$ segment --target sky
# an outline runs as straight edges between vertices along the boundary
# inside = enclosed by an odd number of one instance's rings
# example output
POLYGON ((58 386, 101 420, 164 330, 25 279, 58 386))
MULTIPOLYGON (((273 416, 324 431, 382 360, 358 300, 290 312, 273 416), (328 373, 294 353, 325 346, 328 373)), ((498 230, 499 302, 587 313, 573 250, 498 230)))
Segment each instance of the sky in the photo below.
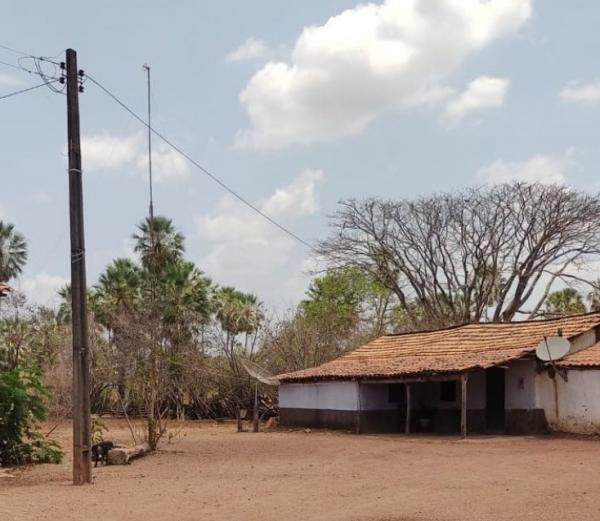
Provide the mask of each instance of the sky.
MULTIPOLYGON (((577 0, 390 0, 366 4, 340 0, 276 1, 68 1, 40 2, 5 0, 0 25, 0 45, 60 61, 67 47, 77 49, 79 66, 143 116, 146 104, 145 62, 151 66, 153 126, 259 209, 311 244, 328 236, 328 219, 341 199, 373 197, 399 199, 516 179, 562 183, 595 193, 600 187, 596 172, 600 159, 597 136, 600 119, 600 71, 596 63, 600 44, 600 3, 577 0)), ((309 249, 251 211, 163 143, 154 140, 155 212, 170 217, 186 238, 186 255, 217 283, 255 292, 271 309, 289 309, 302 298, 315 263, 309 249)), ((13 223, 28 239, 29 259, 23 275, 12 284, 38 303, 56 303, 55 290, 70 278, 66 158, 66 97, 45 87, 0 101, 0 218, 13 223)), ((133 255, 130 236, 148 211, 147 159, 144 127, 89 81, 80 97, 88 283, 92 285, 112 258, 133 255)), ((38 77, 14 68, 20 55, 0 47, 0 95, 40 83, 38 77)), ((31 59, 19 63, 31 68, 31 59)))

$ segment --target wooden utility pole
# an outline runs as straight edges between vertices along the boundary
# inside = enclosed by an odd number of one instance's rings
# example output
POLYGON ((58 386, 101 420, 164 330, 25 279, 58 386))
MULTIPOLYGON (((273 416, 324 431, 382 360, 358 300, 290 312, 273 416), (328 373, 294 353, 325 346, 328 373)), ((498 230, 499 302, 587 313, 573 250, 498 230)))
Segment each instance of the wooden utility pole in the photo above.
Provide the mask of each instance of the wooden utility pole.
POLYGON ((72 334, 73 362, 73 485, 80 485, 91 482, 90 435, 90 409, 88 335, 86 289, 85 247, 84 234, 82 185, 79 100, 80 72, 77 67, 77 53, 72 49, 66 49, 66 79, 68 124, 69 198, 71 253, 72 334))

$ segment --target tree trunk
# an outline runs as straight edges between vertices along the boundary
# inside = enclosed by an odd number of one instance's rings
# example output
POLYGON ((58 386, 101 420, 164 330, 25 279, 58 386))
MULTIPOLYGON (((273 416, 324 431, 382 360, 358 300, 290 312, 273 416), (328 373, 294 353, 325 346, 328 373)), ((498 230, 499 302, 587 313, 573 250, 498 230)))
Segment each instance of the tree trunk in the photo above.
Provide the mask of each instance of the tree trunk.
POLYGON ((108 463, 111 465, 123 465, 129 463, 132 459, 143 456, 151 452, 150 446, 147 442, 130 448, 114 448, 108 452, 108 463))

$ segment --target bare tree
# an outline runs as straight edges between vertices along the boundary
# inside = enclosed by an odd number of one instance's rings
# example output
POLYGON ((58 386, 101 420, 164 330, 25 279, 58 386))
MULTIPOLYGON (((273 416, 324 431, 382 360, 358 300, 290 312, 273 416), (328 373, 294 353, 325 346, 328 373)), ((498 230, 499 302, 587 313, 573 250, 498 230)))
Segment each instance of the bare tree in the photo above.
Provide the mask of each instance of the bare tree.
POLYGON ((343 201, 331 224, 334 233, 319 245, 318 252, 335 267, 355 266, 368 271, 397 295, 400 311, 417 327, 431 327, 482 320, 510 321, 520 312, 535 317, 556 281, 577 279, 576 272, 600 253, 600 198, 565 187, 552 185, 512 183, 420 198, 416 200, 387 201, 376 199, 343 201))

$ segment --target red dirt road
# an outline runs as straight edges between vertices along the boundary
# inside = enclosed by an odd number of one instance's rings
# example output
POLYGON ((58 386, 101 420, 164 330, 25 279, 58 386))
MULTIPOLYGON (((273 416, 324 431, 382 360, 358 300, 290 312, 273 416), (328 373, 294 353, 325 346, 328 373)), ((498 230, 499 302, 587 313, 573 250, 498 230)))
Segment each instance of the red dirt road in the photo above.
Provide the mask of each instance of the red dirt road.
MULTIPOLYGON (((453 438, 405 438, 401 436, 362 436, 325 432, 234 433, 234 425, 187 424, 182 428, 182 436, 156 454, 136 461, 130 465, 97 468, 92 486, 76 487, 70 486, 70 457, 62 465, 42 465, 19 473, 15 479, 0 479, 0 520, 115 521, 308 520, 375 521, 428 520, 460 521, 515 520, 599 521, 600 517, 600 442, 565 438, 486 437, 464 440, 453 438)), ((126 442, 128 437, 123 425, 112 422, 106 438, 126 442)), ((70 446, 66 426, 56 432, 66 448, 70 446)))

